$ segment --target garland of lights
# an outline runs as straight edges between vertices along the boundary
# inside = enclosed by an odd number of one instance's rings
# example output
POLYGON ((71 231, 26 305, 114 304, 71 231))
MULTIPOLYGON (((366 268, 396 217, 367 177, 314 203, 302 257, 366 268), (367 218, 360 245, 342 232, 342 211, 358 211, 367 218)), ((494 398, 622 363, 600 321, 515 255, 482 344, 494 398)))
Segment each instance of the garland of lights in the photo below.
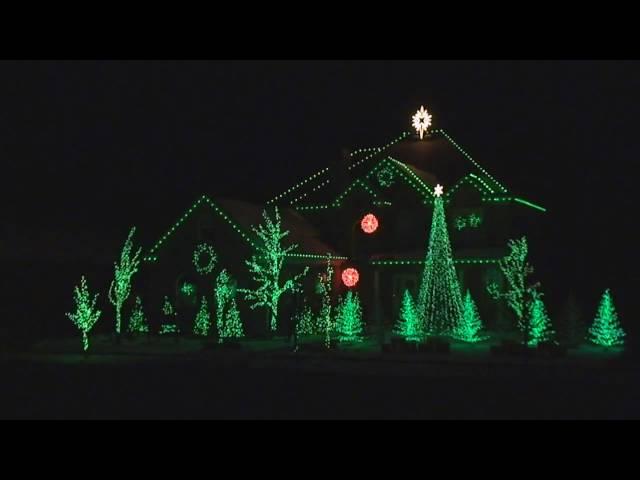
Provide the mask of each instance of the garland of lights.
POLYGON ((202 298, 200 310, 198 312, 195 319, 193 331, 194 335, 205 336, 209 336, 209 331, 211 326, 210 315, 207 302, 204 296, 202 298))
POLYGON ((596 317, 592 325, 588 331, 588 339, 595 344, 608 347, 623 345, 625 333, 621 327, 618 318, 609 289, 607 289, 602 296, 596 317))
POLYGON ((338 333, 338 338, 340 342, 361 342, 363 339, 362 310, 360 304, 358 293, 349 290, 339 303, 337 308, 336 321, 336 329, 338 333))
POLYGON ((393 169, 388 166, 384 166, 386 167, 380 169, 377 174, 377 178, 378 182, 382 187, 387 188, 394 184, 395 178, 394 174, 393 169))
POLYGON ((115 277, 110 286, 108 296, 111 303, 115 306, 116 314, 116 321, 115 330, 119 336, 121 329, 121 320, 122 306, 129 296, 131 289, 131 278, 138 271, 140 250, 140 247, 132 257, 131 252, 133 247, 132 238, 135 232, 136 228, 132 227, 123 247, 120 258, 120 263, 114 263, 115 269, 115 277))
POLYGON ((132 312, 129 323, 128 331, 133 334, 140 333, 149 333, 149 326, 147 320, 144 315, 141 298, 137 295, 135 305, 132 312))
POLYGON ((83 349, 86 353, 89 347, 89 341, 88 334, 101 315, 101 311, 95 308, 96 302, 99 295, 97 294, 91 299, 86 280, 82 275, 81 280, 80 287, 76 286, 74 289, 74 299, 76 306, 76 313, 66 313, 67 317, 71 320, 82 333, 83 349))
POLYGON ((411 293, 407 290, 405 290, 400 311, 400 317, 394 330, 394 333, 403 337, 406 341, 417 342, 421 341, 424 337, 423 325, 419 316, 416 311, 415 305, 411 293))
POLYGON ((213 270, 217 261, 217 256, 214 249, 211 245, 205 243, 201 243, 195 248, 193 255, 193 263, 197 272, 202 275, 210 274, 213 270), (201 257, 204 253, 209 256, 208 263, 204 264, 201 261, 201 257))
POLYGON ((426 334, 445 335, 455 335, 462 317, 462 302, 460 289, 453 260, 451 247, 446 225, 442 196, 442 187, 438 184, 435 189, 435 195, 434 208, 429 241, 428 251, 422 277, 417 306, 418 314, 421 316, 426 334))

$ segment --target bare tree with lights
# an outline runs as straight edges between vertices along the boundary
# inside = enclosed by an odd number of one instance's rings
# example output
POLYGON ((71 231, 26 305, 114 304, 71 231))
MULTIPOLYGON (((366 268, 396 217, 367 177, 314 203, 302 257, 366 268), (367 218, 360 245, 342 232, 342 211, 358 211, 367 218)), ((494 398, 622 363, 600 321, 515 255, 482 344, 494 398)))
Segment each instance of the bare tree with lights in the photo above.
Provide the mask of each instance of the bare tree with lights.
POLYGON ((276 206, 273 221, 269 216, 266 209, 263 213, 264 222, 256 227, 252 227, 260 242, 255 253, 246 263, 253 278, 258 284, 257 289, 239 289, 245 296, 246 300, 253 302, 250 306, 251 310, 257 307, 266 307, 269 313, 268 330, 273 331, 277 330, 278 314, 278 306, 280 298, 286 291, 295 292, 300 290, 301 280, 308 272, 308 266, 302 272, 283 282, 280 279, 285 256, 297 248, 297 243, 284 247, 283 240, 290 232, 281 230, 281 219, 276 206))
POLYGON ((74 298, 76 305, 76 312, 66 314, 78 328, 82 332, 83 346, 83 350, 87 352, 89 345, 89 341, 88 334, 101 315, 101 311, 95 308, 98 295, 97 293, 92 299, 90 295, 85 277, 82 275, 80 286, 76 286, 74 290, 74 298))
POLYGON ((122 306, 129 296, 131 289, 131 278, 138 270, 141 247, 132 256, 132 251, 133 245, 132 238, 135 232, 135 227, 132 227, 123 247, 120 258, 120 263, 114 262, 115 270, 115 277, 110 286, 109 293, 109 300, 115 306, 116 314, 116 334, 118 339, 120 338, 121 328, 121 320, 122 306))

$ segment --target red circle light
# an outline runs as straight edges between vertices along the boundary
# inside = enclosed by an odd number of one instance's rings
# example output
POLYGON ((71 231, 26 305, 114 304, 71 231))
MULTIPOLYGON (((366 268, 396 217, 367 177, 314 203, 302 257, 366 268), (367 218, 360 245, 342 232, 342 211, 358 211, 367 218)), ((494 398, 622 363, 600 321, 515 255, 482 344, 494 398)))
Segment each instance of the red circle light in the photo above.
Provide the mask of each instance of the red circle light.
POLYGON ((341 277, 344 284, 348 287, 353 287, 358 283, 359 279, 359 272, 354 268, 346 268, 342 273, 341 277))
POLYGON ((377 229, 379 224, 377 217, 371 213, 364 216, 361 221, 361 227, 364 232, 368 234, 374 233, 377 229))

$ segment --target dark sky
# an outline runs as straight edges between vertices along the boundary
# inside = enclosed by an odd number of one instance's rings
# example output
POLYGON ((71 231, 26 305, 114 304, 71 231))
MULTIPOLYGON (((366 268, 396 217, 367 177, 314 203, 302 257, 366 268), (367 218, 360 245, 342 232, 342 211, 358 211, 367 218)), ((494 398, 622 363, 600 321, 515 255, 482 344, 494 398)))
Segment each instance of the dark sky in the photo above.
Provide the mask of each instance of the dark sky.
POLYGON ((258 200, 269 198, 299 179, 320 169, 344 147, 378 146, 410 127, 410 115, 423 103, 434 115, 434 126, 444 128, 486 168, 513 191, 550 209, 531 248, 545 281, 555 287, 561 297, 578 279, 589 291, 626 286, 638 279, 633 264, 637 241, 636 186, 635 165, 639 157, 637 126, 640 112, 640 63, 632 61, 277 61, 80 61, 58 62, 0 62, 0 154, 4 168, 2 193, 5 228, 36 229, 58 228, 94 230, 123 239, 130 225, 138 225, 141 239, 151 241, 202 193, 258 200))

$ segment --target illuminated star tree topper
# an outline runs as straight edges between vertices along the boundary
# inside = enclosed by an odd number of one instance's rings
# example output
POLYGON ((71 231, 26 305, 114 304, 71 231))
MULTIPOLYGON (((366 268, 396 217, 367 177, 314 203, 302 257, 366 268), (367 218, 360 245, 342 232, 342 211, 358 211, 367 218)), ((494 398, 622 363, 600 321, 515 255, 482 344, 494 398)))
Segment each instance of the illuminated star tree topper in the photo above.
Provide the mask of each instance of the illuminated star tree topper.
POLYGON ((421 140, 423 137, 431 123, 432 116, 421 106, 419 110, 413 115, 412 120, 412 124, 419 134, 421 140))

